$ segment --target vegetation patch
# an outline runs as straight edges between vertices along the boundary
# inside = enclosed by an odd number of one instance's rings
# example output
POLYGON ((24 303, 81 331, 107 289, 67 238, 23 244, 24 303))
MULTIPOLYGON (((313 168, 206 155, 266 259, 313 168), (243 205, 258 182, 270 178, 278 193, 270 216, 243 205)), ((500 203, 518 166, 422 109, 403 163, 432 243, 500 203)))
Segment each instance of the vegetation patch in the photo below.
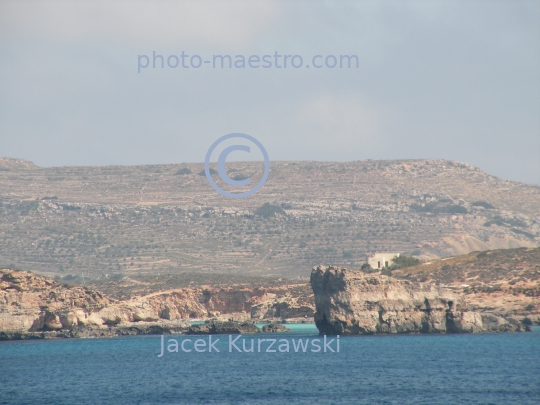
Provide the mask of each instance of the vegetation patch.
POLYGON ((393 270, 409 267, 415 266, 420 264, 420 260, 416 258, 403 255, 401 255, 393 258, 393 264, 389 267, 393 270))
MULTIPOLYGON (((215 170, 215 169, 211 168, 209 169, 210 175, 214 175, 219 173, 215 170)), ((205 170, 203 170, 197 174, 200 176, 206 176, 206 174, 205 170)))
POLYGON ((496 207, 484 201, 476 201, 471 203, 471 206, 476 207, 482 207, 486 209, 496 209, 496 207))
POLYGON ((192 173, 192 172, 189 168, 185 167, 180 169, 174 174, 177 175, 188 175, 192 173))
POLYGON ((271 204, 267 202, 260 207, 255 210, 255 215, 264 217, 265 218, 274 217, 276 213, 278 213, 283 215, 284 213, 283 209, 280 206, 271 204))
POLYGON ((437 214, 467 214, 468 212, 467 208, 463 206, 454 204, 450 205, 440 205, 437 203, 430 203, 423 205, 413 203, 410 206, 410 210, 418 212, 427 212, 437 214))

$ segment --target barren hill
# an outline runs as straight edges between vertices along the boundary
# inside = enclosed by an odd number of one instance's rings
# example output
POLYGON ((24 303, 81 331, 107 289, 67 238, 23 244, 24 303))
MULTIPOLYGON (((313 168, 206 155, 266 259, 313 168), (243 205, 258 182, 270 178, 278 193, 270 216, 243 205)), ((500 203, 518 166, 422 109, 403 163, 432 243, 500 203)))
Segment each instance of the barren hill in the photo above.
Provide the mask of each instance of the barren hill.
MULTIPOLYGON (((117 274, 157 274, 183 272, 267 275, 279 277, 306 277, 305 269, 320 263, 333 263, 340 266, 359 267, 369 254, 379 251, 402 252, 426 259, 500 248, 535 247, 540 244, 540 187, 499 179, 467 164, 443 160, 412 160, 336 162, 272 162, 269 180, 259 192, 246 199, 228 199, 217 193, 202 174, 203 164, 186 164, 145 166, 71 167, 42 168, 21 160, 1 159, 0 164, 0 263, 53 274, 72 274, 94 278, 117 274)), ((253 161, 226 164, 230 177, 251 177, 254 184, 262 174, 262 165, 253 161)))

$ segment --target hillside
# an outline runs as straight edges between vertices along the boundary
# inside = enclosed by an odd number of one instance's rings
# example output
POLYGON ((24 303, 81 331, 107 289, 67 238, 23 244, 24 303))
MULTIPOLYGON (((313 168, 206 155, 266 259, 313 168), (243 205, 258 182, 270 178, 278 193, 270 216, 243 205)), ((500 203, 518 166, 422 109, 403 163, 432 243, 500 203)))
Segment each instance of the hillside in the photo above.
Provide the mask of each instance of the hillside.
POLYGON ((507 314, 530 316, 535 319, 540 319, 540 248, 522 248, 518 249, 495 250, 483 252, 473 252, 466 255, 429 262, 416 266, 393 271, 392 276, 414 281, 429 282, 434 281, 463 291, 466 299, 470 306, 478 310, 494 310, 507 314))
MULTIPOLYGON (((472 251, 504 248, 537 247, 540 243, 540 187, 499 179, 469 165, 445 160, 412 160, 337 162, 272 162, 270 176, 265 186, 253 196, 241 200, 225 198, 210 187, 202 172, 203 164, 179 164, 175 165, 42 168, 21 160, 0 159, 0 263, 53 275, 97 278, 120 274, 131 275, 189 273, 243 274, 306 279, 305 269, 322 262, 349 267, 360 267, 367 255, 379 251, 396 251, 425 259, 465 254, 472 251)), ((251 176, 255 182, 262 170, 259 163, 239 162, 226 165, 230 175, 251 176)))

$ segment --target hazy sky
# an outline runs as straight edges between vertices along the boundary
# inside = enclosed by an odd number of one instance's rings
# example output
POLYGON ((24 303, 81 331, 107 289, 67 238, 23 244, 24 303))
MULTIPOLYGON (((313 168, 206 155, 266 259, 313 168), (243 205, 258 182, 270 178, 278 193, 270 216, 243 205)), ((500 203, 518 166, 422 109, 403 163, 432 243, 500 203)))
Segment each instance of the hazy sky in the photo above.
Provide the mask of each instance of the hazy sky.
POLYGON ((497 176, 540 185, 540 1, 399 1, 393 2, 339 1, 192 1, 0 1, 0 156, 28 159, 41 166, 202 162, 210 145, 221 136, 235 131, 252 135, 266 147, 271 160, 333 160, 441 158, 467 162, 497 176), (152 51, 164 56, 186 54, 210 61, 215 54, 245 55, 301 55, 305 64, 300 68, 213 68, 207 63, 198 68, 173 68, 149 67, 138 72, 138 55, 152 55, 152 51), (359 68, 306 68, 314 55, 358 54, 359 68))

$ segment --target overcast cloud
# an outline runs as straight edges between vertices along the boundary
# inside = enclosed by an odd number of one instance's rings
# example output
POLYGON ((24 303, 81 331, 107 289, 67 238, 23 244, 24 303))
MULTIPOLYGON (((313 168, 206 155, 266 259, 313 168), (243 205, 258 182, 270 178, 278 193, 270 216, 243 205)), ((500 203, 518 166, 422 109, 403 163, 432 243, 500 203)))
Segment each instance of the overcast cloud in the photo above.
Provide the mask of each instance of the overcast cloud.
POLYGON ((255 1, 124 1, 106 2, 0 1, 0 156, 23 158, 44 166, 75 165, 109 165, 202 162, 209 146, 219 137, 230 132, 245 132, 263 142, 272 160, 333 160, 439 158, 468 162, 496 176, 540 185, 540 1, 301 2, 255 1), (313 55, 357 54, 359 58, 359 69, 299 68, 276 69, 147 68, 138 73, 137 60, 140 54, 152 55, 153 50, 162 55, 197 54, 208 59, 214 54, 299 54, 309 63, 313 55))

